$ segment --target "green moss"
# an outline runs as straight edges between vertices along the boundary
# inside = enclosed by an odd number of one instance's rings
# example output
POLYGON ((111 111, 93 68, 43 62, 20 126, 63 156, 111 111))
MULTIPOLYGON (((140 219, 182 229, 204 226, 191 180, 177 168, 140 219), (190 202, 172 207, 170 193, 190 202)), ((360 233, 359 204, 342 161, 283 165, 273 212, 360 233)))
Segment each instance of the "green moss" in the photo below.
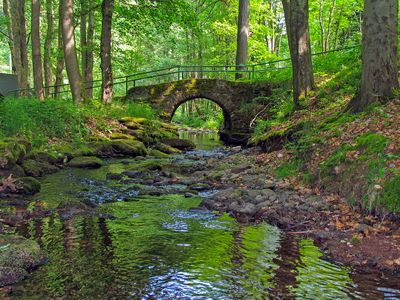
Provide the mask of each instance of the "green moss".
POLYGON ((7 169, 12 167, 18 162, 22 160, 25 156, 27 152, 27 145, 22 141, 15 139, 5 139, 1 141, 0 142, 0 169, 7 169))
POLYGON ((399 213, 400 211, 400 176, 393 177, 395 178, 390 179, 384 184, 383 191, 381 195, 378 199, 377 203, 382 206, 386 208, 391 212, 395 213, 399 213))
POLYGON ((131 135, 115 132, 110 135, 110 139, 115 140, 127 139, 131 140, 135 140, 137 138, 131 135))
POLYGON ((354 148, 350 145, 344 144, 339 147, 332 155, 321 164, 321 168, 323 171, 339 165, 347 161, 346 154, 347 156, 348 151, 350 151, 354 148))
POLYGON ((161 143, 157 143, 154 147, 155 149, 167 154, 177 154, 181 153, 181 151, 168 145, 161 143))
POLYGON ((68 165, 69 166, 75 168, 90 168, 92 169, 97 168, 101 168, 99 167, 103 166, 103 161, 100 159, 96 157, 93 157, 88 156, 84 157, 76 157, 71 160, 68 165))
POLYGON ((382 154, 387 146, 389 141, 386 137, 379 134, 373 133, 368 133, 358 137, 356 141, 357 143, 356 148, 360 150, 362 150, 365 155, 382 154))
POLYGON ((32 177, 25 177, 17 180, 17 185, 22 193, 26 195, 33 195, 41 191, 41 184, 39 181, 32 177))
POLYGON ((59 157, 61 156, 62 157, 66 156, 70 158, 82 156, 94 156, 96 155, 96 151, 89 145, 81 143, 73 144, 67 143, 69 144, 66 143, 62 144, 54 145, 51 149, 51 150, 55 155, 59 157))
POLYGON ((28 272, 39 265, 44 263, 46 258, 36 241, 26 239, 22 237, 14 235, 0 235, 0 287, 13 284, 25 278, 28 272))
POLYGON ((298 161, 290 161, 292 162, 288 162, 284 163, 276 169, 275 170, 274 172, 278 179, 286 178, 289 177, 293 177, 299 175, 300 169, 300 165, 298 161))
POLYGON ((148 154, 150 156, 152 156, 158 158, 168 158, 170 155, 167 154, 155 149, 151 149, 148 154))

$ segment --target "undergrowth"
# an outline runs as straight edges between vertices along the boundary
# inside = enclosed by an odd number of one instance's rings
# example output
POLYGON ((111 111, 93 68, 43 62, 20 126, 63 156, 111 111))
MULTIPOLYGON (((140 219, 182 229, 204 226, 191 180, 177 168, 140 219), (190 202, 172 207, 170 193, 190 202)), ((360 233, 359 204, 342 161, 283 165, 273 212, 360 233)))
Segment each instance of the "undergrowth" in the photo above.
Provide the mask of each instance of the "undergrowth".
POLYGON ((399 106, 371 105, 363 113, 353 114, 345 112, 346 105, 356 93, 360 80, 360 67, 359 52, 351 51, 345 55, 323 56, 314 61, 314 70, 316 74, 317 89, 300 99, 301 109, 294 112, 292 94, 287 92, 287 77, 280 86, 274 86, 273 95, 274 99, 269 118, 258 120, 251 142, 263 145, 266 150, 273 149, 287 154, 278 156, 272 152, 268 159, 274 166, 274 175, 279 178, 286 178, 324 190, 341 194, 347 197, 352 206, 356 206, 368 211, 386 211, 400 213, 400 156, 398 128, 398 116, 399 106), (279 144, 283 145, 283 149, 279 150, 279 144))
POLYGON ((99 102, 95 101, 87 102, 83 104, 75 104, 71 101, 66 101, 51 99, 47 99, 44 101, 39 101, 35 99, 21 98, 20 99, 8 98, 0 102, 0 137, 13 137, 18 136, 26 139, 32 143, 34 147, 40 147, 47 144, 53 140, 64 140, 72 142, 81 140, 86 138, 89 135, 88 120, 94 121, 95 125, 100 128, 106 129, 108 119, 116 119, 127 116, 137 117, 154 118, 155 114, 150 106, 144 104, 116 102, 109 106, 105 106, 99 102))

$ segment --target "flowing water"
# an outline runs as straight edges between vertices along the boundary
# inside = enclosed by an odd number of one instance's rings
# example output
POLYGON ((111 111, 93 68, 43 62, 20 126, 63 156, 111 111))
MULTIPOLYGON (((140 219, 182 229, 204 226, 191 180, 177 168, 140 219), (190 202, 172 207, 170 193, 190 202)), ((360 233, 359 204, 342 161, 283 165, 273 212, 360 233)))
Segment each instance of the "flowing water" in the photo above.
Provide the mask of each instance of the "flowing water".
MULTIPOLYGON (((129 160, 116 160, 97 170, 82 170, 68 169, 47 177, 43 181, 42 192, 34 197, 35 202, 27 208, 32 210, 36 204, 46 208, 53 208, 63 201, 81 201, 102 203, 97 209, 99 213, 70 216, 59 213, 33 221, 18 228, 19 233, 29 238, 37 240, 49 256, 49 262, 31 274, 28 279, 15 286, 11 299, 293 299, 400 299, 399 286, 393 278, 382 278, 376 274, 353 274, 350 269, 322 260, 322 254, 312 241, 290 238, 278 229, 267 224, 251 225, 240 225, 227 215, 217 215, 199 208, 201 197, 186 198, 178 192, 185 188, 178 185, 166 187, 152 184, 151 188, 164 191, 158 196, 142 195, 143 187, 129 181, 124 184, 106 179, 106 174, 110 172, 117 173, 133 166, 143 165, 143 161, 129 160)), ((203 135, 196 138, 197 142, 202 141, 200 148, 209 149, 175 157, 172 161, 173 165, 183 165, 200 164, 202 156, 225 155, 223 150, 209 150, 218 144, 215 134, 212 138, 203 135), (198 155, 197 161, 193 162, 188 158, 198 155)), ((209 193, 200 194, 206 197, 209 193)))

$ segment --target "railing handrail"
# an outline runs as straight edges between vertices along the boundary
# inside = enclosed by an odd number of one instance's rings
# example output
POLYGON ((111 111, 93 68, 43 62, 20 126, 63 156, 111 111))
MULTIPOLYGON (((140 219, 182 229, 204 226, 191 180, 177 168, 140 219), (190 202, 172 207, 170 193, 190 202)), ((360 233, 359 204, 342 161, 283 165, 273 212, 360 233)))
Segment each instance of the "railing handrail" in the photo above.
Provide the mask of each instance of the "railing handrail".
MULTIPOLYGON (((127 91, 129 83, 160 77, 179 74, 178 75, 186 73, 222 73, 220 72, 229 73, 255 73, 277 69, 277 70, 291 68, 289 67, 281 67, 262 69, 256 69, 256 67, 264 66, 268 66, 279 63, 291 61, 291 58, 282 58, 282 59, 253 64, 233 65, 176 65, 153 70, 137 72, 128 75, 115 77, 114 81, 122 80, 116 83, 120 84, 125 83, 127 91), (212 71, 208 69, 212 67, 212 71), (171 71, 175 69, 177 71, 171 71)), ((362 45, 357 45, 346 47, 320 52, 312 53, 312 56, 316 56, 358 48, 362 45)), ((96 80, 83 82, 85 89, 88 89, 99 88, 93 84, 103 81, 100 78, 96 80)), ((35 88, 29 88, 27 89, 21 89, 9 91, 6 95, 27 92, 32 92, 35 88)), ((44 87, 45 90, 58 88, 69 87, 68 83, 63 84, 53 85, 44 87)), ((69 92, 67 91, 59 91, 56 93, 49 93, 54 95, 69 92)))

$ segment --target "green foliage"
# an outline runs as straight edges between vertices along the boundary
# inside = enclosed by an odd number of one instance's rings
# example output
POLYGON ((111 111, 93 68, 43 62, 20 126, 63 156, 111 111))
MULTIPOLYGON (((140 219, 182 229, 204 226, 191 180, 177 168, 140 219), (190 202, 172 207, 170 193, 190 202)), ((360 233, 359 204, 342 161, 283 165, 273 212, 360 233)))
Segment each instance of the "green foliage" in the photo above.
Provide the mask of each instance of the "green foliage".
POLYGON ((151 107, 146 104, 114 102, 111 106, 105 106, 99 102, 93 101, 78 105, 70 101, 65 101, 50 99, 42 102, 35 99, 19 98, 21 99, 8 98, 0 103, 0 137, 19 136, 26 138, 32 143, 34 147, 39 147, 45 145, 52 139, 70 141, 78 141, 86 138, 89 132, 86 123, 88 119, 94 119, 97 127, 105 131, 111 130, 106 120, 110 118, 116 119, 127 116, 134 117, 143 117, 154 120, 155 114, 151 107))
POLYGON ((390 211, 395 213, 399 213, 400 211, 400 176, 397 176, 391 179, 390 179, 385 182, 383 191, 382 195, 378 198, 378 204, 383 206, 387 208, 390 211))
POLYGON ((57 138, 65 138, 72 139, 82 137, 87 134, 87 130, 84 125, 84 115, 82 110, 71 102, 60 101, 50 99, 43 102, 33 99, 5 99, 0 105, 0 134, 3 136, 23 136, 32 142, 34 146, 45 144, 50 139, 57 138))
POLYGON ((300 162, 295 160, 292 160, 292 161, 285 163, 284 163, 276 169, 275 170, 275 174, 279 180, 280 179, 289 177, 293 177, 298 175, 300 171, 300 162))
POLYGON ((362 150, 365 155, 382 154, 388 143, 388 139, 386 137, 379 134, 373 133, 369 133, 359 136, 356 141, 357 143, 356 148, 362 150))
POLYGON ((205 128, 217 130, 221 127, 224 122, 224 116, 222 108, 213 102, 209 100, 205 99, 195 99, 187 102, 181 105, 176 111, 172 121, 183 126, 187 126, 195 128, 205 128))

